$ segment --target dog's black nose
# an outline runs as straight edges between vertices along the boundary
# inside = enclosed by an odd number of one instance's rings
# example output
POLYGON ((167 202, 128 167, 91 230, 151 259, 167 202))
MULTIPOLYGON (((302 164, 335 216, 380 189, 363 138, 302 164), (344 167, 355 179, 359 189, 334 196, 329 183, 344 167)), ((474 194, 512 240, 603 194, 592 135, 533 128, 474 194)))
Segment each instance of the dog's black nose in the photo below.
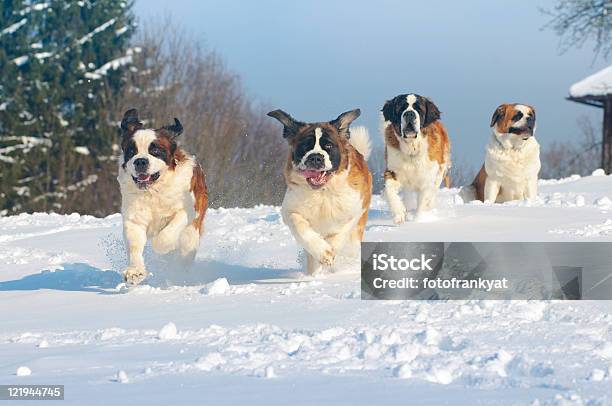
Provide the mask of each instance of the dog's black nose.
POLYGON ((535 124, 535 118, 532 116, 528 116, 526 120, 527 125, 530 129, 534 129, 533 128, 535 124))
POLYGON ((407 123, 411 123, 416 119, 416 115, 415 111, 411 110, 410 110, 403 113, 405 122, 407 123))
POLYGON ((318 153, 314 153, 310 155, 309 156, 305 163, 310 168, 316 169, 320 169, 324 167, 325 162, 324 157, 322 154, 318 153))
POLYGON ((141 172, 145 172, 148 168, 149 161, 145 158, 138 158, 134 160, 133 164, 136 171, 141 172))
POLYGON ((417 130, 415 127, 415 123, 417 116, 416 112, 415 112, 411 110, 403 113, 403 121, 402 136, 405 137, 412 133, 413 133, 417 130))

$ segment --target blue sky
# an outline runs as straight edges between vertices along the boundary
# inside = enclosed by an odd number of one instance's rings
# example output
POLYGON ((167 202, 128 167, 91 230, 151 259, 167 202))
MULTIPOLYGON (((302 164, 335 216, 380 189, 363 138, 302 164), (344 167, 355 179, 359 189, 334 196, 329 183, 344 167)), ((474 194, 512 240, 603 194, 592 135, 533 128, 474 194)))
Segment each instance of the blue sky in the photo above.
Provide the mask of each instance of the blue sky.
POLYGON ((537 7, 551 7, 554 2, 545 0, 385 1, 312 0, 304 1, 256 0, 177 0, 171 3, 161 0, 136 0, 135 12, 143 24, 168 12, 195 38, 208 48, 219 52, 232 70, 240 75, 249 93, 270 108, 281 108, 303 121, 321 121, 334 118, 341 112, 358 107, 363 111, 356 124, 367 125, 373 138, 378 138, 379 111, 384 101, 402 93, 415 92, 432 98, 439 107, 453 143, 453 161, 474 167, 481 165, 490 130, 488 124, 495 107, 503 102, 520 102, 535 105, 538 116, 538 137, 543 146, 555 140, 567 140, 578 135, 576 119, 586 113, 600 126, 602 118, 601 110, 564 100, 571 84, 608 65, 611 61, 599 60, 594 64, 591 45, 559 55, 558 38, 552 31, 542 29, 548 20, 537 7))

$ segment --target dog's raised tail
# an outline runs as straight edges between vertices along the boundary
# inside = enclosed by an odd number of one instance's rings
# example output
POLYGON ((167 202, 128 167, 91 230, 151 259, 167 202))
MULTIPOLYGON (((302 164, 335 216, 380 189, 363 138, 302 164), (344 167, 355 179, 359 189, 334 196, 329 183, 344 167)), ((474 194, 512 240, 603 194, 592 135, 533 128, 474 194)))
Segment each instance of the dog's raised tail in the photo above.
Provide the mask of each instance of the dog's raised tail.
POLYGON ((350 129, 350 137, 349 141, 354 148, 363 156, 365 160, 368 160, 371 152, 371 143, 368 131, 366 127, 362 126, 357 126, 350 129))

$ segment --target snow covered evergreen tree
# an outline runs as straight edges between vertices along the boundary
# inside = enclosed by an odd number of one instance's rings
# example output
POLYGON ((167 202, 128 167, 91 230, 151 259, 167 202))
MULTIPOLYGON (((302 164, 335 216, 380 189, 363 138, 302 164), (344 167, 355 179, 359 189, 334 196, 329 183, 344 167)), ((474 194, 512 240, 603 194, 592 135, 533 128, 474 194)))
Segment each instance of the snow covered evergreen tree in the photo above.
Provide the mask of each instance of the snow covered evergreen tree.
POLYGON ((28 211, 78 212, 103 215, 117 210, 116 164, 112 147, 117 141, 116 113, 112 107, 126 81, 126 69, 130 69, 133 55, 139 49, 129 48, 129 40, 134 30, 134 18, 131 12, 131 2, 123 0, 70 1, 50 0, 39 2, 24 0, 6 0, 0 3, 0 215, 28 211))

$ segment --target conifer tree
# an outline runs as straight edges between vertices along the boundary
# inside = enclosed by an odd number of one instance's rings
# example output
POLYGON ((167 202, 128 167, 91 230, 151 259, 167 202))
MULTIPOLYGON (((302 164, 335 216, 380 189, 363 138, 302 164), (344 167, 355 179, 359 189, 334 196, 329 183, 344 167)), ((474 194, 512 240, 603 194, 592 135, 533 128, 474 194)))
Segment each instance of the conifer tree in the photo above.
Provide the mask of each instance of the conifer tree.
POLYGON ((116 164, 113 149, 117 137, 116 112, 112 111, 113 102, 126 84, 126 71, 132 67, 132 59, 138 48, 129 48, 129 40, 134 31, 134 20, 130 2, 123 0, 41 1, 5 0, 0 3, 0 215, 37 211, 78 212, 103 215, 117 210, 116 164))

